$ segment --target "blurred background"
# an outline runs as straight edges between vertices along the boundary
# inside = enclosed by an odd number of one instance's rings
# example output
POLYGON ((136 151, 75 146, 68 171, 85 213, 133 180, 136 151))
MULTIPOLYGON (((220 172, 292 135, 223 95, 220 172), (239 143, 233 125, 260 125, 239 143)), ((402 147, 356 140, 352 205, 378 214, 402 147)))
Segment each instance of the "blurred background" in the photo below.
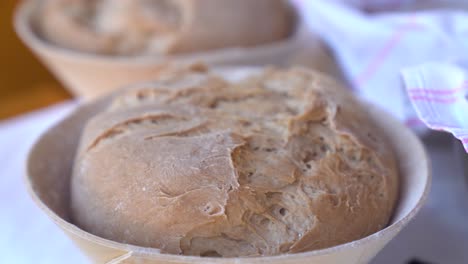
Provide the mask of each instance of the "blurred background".
POLYGON ((13 12, 16 6, 21 1, 15 0, 1 0, 0 5, 0 44, 0 103, 0 121, 16 115, 27 112, 61 101, 71 98, 70 93, 65 90, 58 82, 20 41, 14 31, 12 24, 13 12))
MULTIPOLYGON (((454 58, 468 60, 466 37, 468 30, 468 15, 462 8, 468 8, 468 0, 335 0, 340 6, 333 6, 334 1, 310 0, 290 0, 295 3, 313 33, 299 48, 293 47, 296 53, 287 63, 309 66, 341 77, 360 95, 393 113, 416 132, 424 142, 433 165, 433 188, 427 203, 412 223, 378 255, 372 264, 447 264, 468 264, 468 202, 468 157, 461 143, 448 133, 430 131, 418 118, 414 112, 400 76, 400 69, 404 66, 419 64, 440 55, 441 61, 454 58), (433 17, 412 11, 437 7, 433 17), (391 96, 385 92, 400 91, 391 96), (419 23, 414 23, 413 17, 418 17, 419 23), (451 12, 441 11, 450 6, 451 12)), ((0 263, 64 263, 82 263, 86 261, 80 252, 35 204, 27 193, 23 180, 25 160, 32 145, 39 135, 53 124, 73 111, 78 104, 64 87, 19 39, 13 28, 13 13, 20 0, 0 0, 0 119, 0 249, 0 263)), ((279 55, 272 51, 269 55, 279 55)))

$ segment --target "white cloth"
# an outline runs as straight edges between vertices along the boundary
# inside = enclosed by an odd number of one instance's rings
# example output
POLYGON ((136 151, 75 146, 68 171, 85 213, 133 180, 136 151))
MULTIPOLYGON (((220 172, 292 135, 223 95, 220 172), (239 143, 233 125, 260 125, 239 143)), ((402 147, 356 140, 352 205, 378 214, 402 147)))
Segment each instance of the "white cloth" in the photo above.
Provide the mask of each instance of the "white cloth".
POLYGON ((347 4, 361 9, 366 11, 373 12, 403 11, 411 11, 425 9, 443 9, 448 7, 453 8, 468 8, 468 2, 465 0, 333 0, 335 1, 347 4))
POLYGON ((6 121, 0 122, 0 235, 0 263, 22 264, 33 263, 42 264, 65 263, 86 263, 87 261, 60 229, 35 205, 26 190, 24 182, 26 156, 32 144, 44 130, 71 111, 74 107, 75 103, 65 103, 37 112, 6 121))
MULTIPOLYGON (((426 130, 421 120, 431 128, 427 114, 424 118, 419 118, 417 114, 428 113, 427 104, 416 103, 412 104, 401 78, 401 71, 408 67, 414 67, 427 62, 433 62, 440 63, 445 75, 438 74, 437 78, 426 78, 423 84, 429 87, 436 87, 442 84, 435 79, 442 78, 449 80, 457 71, 450 73, 442 64, 457 61, 463 61, 468 62, 468 43, 466 39, 468 31, 468 12, 460 10, 434 10, 419 12, 402 13, 393 12, 369 14, 340 2, 295 0, 302 11, 302 15, 311 31, 319 35, 332 49, 350 85, 363 98, 379 105, 414 129, 421 132, 426 130), (415 113, 413 106, 418 109, 415 113)), ((440 108, 431 107, 433 116, 436 112, 451 125, 455 125, 459 128, 459 123, 453 124, 454 116, 468 119, 468 113, 460 107, 452 108, 450 112, 444 111, 440 108)), ((421 77, 417 70, 408 70, 405 74, 405 81, 412 80, 415 86, 414 80, 421 77)), ((419 3, 423 1, 411 1, 399 1, 401 6, 406 6, 410 3, 419 3)), ((453 131, 451 133, 464 135, 468 132, 464 130, 453 131)), ((463 93, 452 94, 459 97, 461 103, 463 93)), ((377 6, 380 1, 367 1, 377 6)), ((444 86, 451 87, 448 82, 444 86)), ((431 1, 440 3, 445 1, 431 1)), ((448 1, 454 3, 460 1, 448 1)))
POLYGON ((468 72, 463 67, 452 64, 432 63, 428 63, 423 65, 403 70, 403 78, 411 101, 418 114, 424 122, 432 129, 446 131, 452 134, 461 141, 468 153, 468 72))

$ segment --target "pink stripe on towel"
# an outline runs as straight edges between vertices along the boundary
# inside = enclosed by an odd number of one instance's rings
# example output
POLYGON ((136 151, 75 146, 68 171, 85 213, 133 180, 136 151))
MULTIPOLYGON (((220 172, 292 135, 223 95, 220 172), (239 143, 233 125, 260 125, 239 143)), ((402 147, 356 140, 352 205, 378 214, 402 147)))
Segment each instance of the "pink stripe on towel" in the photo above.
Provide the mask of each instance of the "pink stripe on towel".
POLYGON ((410 97, 412 100, 419 101, 427 101, 446 104, 451 104, 456 102, 458 98, 454 97, 450 98, 437 98, 425 96, 415 95, 414 95, 410 97))

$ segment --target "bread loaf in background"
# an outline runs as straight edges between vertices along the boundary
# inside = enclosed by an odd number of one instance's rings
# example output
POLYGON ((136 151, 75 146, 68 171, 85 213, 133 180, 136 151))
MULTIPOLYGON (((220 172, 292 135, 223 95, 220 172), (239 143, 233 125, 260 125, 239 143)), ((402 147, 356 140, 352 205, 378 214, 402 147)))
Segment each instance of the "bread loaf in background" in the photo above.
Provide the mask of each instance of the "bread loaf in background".
POLYGON ((116 96, 109 108, 89 121, 83 133, 74 168, 71 185, 71 210, 73 222, 85 230, 108 239, 141 246, 159 248, 162 252, 178 254, 227 257, 273 255, 325 248, 365 237, 385 227, 391 217, 398 195, 398 175, 393 152, 386 139, 372 122, 363 105, 338 83, 324 75, 300 68, 282 70, 274 69, 229 70, 219 73, 200 68, 165 75, 162 80, 127 89, 116 96))
POLYGON ((36 31, 43 38, 56 45, 85 52, 108 54, 134 55, 151 53, 156 54, 173 54, 184 53, 231 47, 244 47, 265 44, 286 38, 294 32, 295 16, 286 0, 130 0, 41 0, 38 5, 35 19, 36 31))

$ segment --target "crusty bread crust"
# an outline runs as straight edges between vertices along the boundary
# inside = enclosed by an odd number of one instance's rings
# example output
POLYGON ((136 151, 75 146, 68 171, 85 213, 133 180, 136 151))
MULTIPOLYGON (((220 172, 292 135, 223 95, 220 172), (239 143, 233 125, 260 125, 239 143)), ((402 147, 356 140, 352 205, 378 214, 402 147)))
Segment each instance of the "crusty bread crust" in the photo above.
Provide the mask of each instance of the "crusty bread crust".
POLYGON ((371 121, 363 106, 345 89, 326 76, 304 69, 265 69, 253 71, 248 78, 237 81, 230 81, 220 75, 204 70, 180 72, 161 81, 122 92, 107 110, 90 120, 85 129, 74 168, 72 180, 71 208, 74 223, 91 233, 120 242, 156 248, 168 253, 224 257, 270 255, 299 252, 328 247, 365 237, 385 227, 390 218, 397 199, 398 187, 398 175, 393 152, 383 135, 371 121))

